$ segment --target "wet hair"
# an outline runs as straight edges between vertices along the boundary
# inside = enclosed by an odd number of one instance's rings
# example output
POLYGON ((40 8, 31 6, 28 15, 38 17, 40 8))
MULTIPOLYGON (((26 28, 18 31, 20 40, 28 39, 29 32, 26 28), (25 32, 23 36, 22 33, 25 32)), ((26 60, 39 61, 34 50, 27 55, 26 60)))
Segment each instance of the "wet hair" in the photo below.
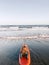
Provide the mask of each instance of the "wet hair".
POLYGON ((25 48, 27 46, 24 45, 23 47, 25 48))

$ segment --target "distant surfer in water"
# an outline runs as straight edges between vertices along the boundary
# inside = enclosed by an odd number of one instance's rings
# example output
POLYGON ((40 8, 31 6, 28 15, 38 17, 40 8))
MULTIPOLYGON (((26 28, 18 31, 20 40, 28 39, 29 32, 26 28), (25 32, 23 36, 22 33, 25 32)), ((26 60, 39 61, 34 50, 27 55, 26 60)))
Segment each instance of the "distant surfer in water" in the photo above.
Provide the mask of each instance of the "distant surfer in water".
POLYGON ((30 52, 28 47, 25 43, 20 50, 19 59, 19 64, 22 65, 30 65, 30 52))

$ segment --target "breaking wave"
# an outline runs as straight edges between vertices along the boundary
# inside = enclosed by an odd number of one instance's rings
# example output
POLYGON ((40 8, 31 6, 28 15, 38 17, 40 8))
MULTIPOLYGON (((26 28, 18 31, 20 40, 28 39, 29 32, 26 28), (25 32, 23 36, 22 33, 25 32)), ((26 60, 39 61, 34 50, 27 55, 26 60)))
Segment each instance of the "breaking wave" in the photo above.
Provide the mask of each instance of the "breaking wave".
POLYGON ((16 39, 14 40, 21 39, 45 39, 49 38, 49 35, 44 36, 46 35, 41 35, 39 36, 26 36, 14 37, 15 36, 11 37, 10 36, 8 37, 0 37, 0 39, 12 39, 10 40, 16 39))
POLYGON ((27 28, 22 27, 24 28, 16 27, 0 27, 0 39, 36 39, 41 38, 39 39, 46 38, 44 39, 49 38, 49 27, 33 27, 29 28, 25 27, 27 28), (7 31, 8 31, 8 32, 7 33, 7 31), (9 33, 9 31, 10 31, 10 32, 9 33), (11 33, 11 31, 12 31, 12 32, 11 33), (14 32, 13 33, 13 31, 14 31, 14 32))
POLYGON ((30 29, 35 30, 49 30, 49 27, 0 27, 0 31, 11 31, 22 30, 30 29))
POLYGON ((6 27, 2 28, 4 27, 0 28, 0 31, 15 31, 19 29, 19 27, 8 27, 10 28, 6 27))

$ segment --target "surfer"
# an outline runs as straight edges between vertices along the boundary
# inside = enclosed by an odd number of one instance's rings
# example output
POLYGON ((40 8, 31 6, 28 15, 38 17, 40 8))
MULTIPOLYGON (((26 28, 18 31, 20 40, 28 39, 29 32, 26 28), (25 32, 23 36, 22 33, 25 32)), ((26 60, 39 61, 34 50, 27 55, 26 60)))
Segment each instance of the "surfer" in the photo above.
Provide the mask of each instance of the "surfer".
POLYGON ((19 64, 22 65, 30 65, 30 52, 28 47, 25 43, 20 50, 19 59, 19 64))

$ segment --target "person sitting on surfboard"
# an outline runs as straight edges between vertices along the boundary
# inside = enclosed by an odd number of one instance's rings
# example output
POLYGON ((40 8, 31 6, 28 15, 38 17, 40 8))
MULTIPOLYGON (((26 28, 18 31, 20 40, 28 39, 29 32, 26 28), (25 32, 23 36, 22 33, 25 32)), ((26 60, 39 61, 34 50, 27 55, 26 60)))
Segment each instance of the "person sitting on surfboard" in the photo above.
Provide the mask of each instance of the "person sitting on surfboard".
POLYGON ((19 57, 19 61, 20 65, 29 65, 30 63, 30 53, 29 49, 27 45, 23 45, 20 51, 19 57))
POLYGON ((25 46, 22 48, 22 50, 20 56, 20 58, 25 57, 27 60, 28 53, 25 46))

